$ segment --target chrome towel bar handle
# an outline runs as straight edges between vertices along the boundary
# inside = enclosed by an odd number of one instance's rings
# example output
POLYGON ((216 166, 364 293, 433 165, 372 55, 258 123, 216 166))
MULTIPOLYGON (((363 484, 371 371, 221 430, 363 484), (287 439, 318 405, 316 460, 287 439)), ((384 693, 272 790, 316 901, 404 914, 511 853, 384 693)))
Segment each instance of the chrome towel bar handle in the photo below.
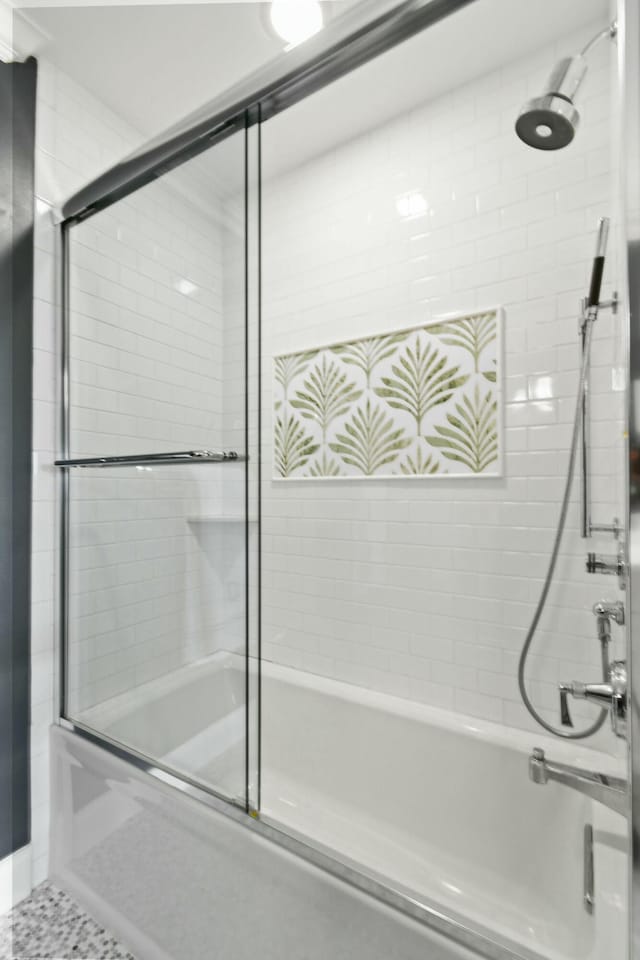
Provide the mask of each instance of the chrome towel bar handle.
POLYGON ((61 459, 54 461, 55 465, 63 469, 76 468, 116 467, 185 464, 239 462, 247 461, 247 457, 234 451, 214 451, 206 449, 198 450, 118 456, 66 459, 61 459))

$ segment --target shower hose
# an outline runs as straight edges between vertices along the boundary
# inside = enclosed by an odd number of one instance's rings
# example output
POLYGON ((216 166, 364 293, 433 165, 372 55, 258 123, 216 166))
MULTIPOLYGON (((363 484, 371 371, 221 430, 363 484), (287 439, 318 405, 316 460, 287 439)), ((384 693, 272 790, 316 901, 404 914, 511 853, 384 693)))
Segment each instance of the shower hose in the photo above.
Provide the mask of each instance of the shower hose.
POLYGON ((583 739, 594 734, 602 727, 607 715, 607 710, 603 708, 597 720, 584 730, 578 731, 557 729, 540 715, 533 704, 526 690, 525 677, 526 663, 535 634, 546 603, 549 591, 552 583, 568 512, 580 431, 583 399, 585 394, 594 320, 590 317, 586 321, 583 355, 566 479, 558 523, 549 563, 545 578, 535 611, 522 648, 518 669, 518 681, 520 693, 526 708, 539 725, 549 732, 564 739, 573 740, 583 739))

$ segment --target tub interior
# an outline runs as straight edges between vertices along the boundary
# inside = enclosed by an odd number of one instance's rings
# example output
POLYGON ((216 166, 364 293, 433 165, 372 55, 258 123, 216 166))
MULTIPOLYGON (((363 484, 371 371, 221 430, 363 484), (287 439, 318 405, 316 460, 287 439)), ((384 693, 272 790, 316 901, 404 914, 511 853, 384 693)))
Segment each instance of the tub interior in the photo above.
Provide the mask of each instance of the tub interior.
POLYGON ((78 718, 84 725, 100 730, 109 738, 134 750, 153 761, 180 772, 233 800, 238 800, 245 795, 244 777, 245 765, 246 694, 244 672, 238 664, 218 657, 182 668, 169 677, 153 681, 84 712, 78 718))
POLYGON ((583 827, 593 813, 587 799, 553 787, 544 792, 528 782, 527 757, 522 748, 480 739, 472 721, 454 731, 378 707, 351 702, 345 696, 300 689, 292 682, 271 679, 267 684, 270 709, 265 711, 263 782, 264 813, 403 886, 430 903, 447 906, 449 910, 483 927, 489 921, 507 939, 550 957, 588 957, 595 943, 594 924, 581 905, 583 827))

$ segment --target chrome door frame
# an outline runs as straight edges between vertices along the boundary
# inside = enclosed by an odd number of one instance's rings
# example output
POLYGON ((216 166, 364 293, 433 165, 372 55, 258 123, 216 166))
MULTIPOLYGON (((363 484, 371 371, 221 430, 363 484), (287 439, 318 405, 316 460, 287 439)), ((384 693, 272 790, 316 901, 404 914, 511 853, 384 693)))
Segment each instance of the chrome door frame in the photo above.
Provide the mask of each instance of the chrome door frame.
POLYGON ((356 7, 327 25, 319 34, 280 57, 269 62, 244 80, 228 89, 100 175, 64 202, 60 212, 60 220, 70 224, 83 219, 115 202, 208 148, 213 141, 221 139, 233 132, 237 119, 249 115, 249 123, 263 122, 404 41, 477 0, 362 0, 356 7))
POLYGON ((640 457, 640 23, 640 7, 637 0, 618 0, 618 53, 619 129, 620 199, 623 247, 621 253, 621 269, 623 273, 623 314, 628 356, 628 433, 627 512, 629 582, 627 600, 628 615, 629 735, 629 775, 631 794, 631 809, 629 842, 630 860, 628 899, 630 960, 640 960, 640 701, 637 693, 640 689, 640 490, 638 484, 640 469, 634 463, 636 456, 640 457))
MULTIPOLYGON (((238 462, 244 464, 245 507, 249 502, 248 478, 249 466, 246 454, 204 450, 182 451, 177 453, 75 458, 71 456, 71 366, 70 234, 75 224, 82 223, 86 216, 80 216, 59 222, 59 275, 61 316, 59 410, 57 443, 59 452, 53 463, 57 469, 58 543, 57 586, 58 618, 55 695, 56 721, 58 725, 100 745, 108 752, 127 759, 157 779, 204 799, 208 797, 233 809, 249 812, 252 800, 249 795, 250 768, 249 727, 256 727, 256 722, 249 705, 249 695, 255 690, 248 680, 250 656, 255 657, 257 642, 249 633, 249 609, 247 605, 244 658, 246 663, 245 694, 245 727, 244 790, 241 798, 224 795, 214 787, 197 780, 110 738, 100 731, 92 729, 70 715, 68 692, 69 641, 70 534, 71 472, 75 469, 80 471, 114 469, 136 464, 155 462, 160 465, 183 463, 197 464, 238 462)), ((224 136, 210 137, 205 149, 214 149, 221 140, 234 134, 242 136, 241 150, 243 159, 244 199, 242 217, 244 228, 245 286, 248 279, 248 230, 251 217, 250 206, 256 202, 247 189, 249 166, 248 138, 251 121, 246 113, 231 119, 225 126, 224 136)), ((245 342, 245 362, 248 358, 249 326, 257 330, 257 307, 251 306, 245 296, 243 319, 245 342)), ((245 396, 244 423, 245 451, 250 427, 255 434, 255 425, 250 423, 245 396)), ((118 196, 89 212, 96 213, 122 198, 118 196)), ((248 549, 248 512, 245 518, 245 545, 248 549)), ((162 176, 163 171, 157 170, 149 183, 162 176)), ((247 584, 244 595, 249 603, 249 590, 247 584)), ((194 153, 188 153, 181 162, 186 162, 194 153)), ((246 560, 244 574, 250 573, 246 560)))

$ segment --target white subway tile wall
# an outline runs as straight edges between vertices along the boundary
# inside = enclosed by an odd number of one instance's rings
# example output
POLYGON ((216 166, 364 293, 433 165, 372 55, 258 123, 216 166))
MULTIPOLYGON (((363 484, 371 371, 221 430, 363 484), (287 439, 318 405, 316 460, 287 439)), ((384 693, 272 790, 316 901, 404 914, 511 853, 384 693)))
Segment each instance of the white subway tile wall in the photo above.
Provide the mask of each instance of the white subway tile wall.
POLYGON ((242 650, 244 639, 245 572, 243 524, 228 515, 221 494, 220 470, 230 471, 241 485, 243 464, 186 466, 122 469, 73 472, 70 485, 71 517, 68 709, 71 716, 81 719, 83 711, 186 664, 220 651, 242 650))
POLYGON ((32 694, 31 747, 32 883, 37 886, 48 875, 49 787, 48 729, 55 717, 55 692, 58 621, 57 592, 59 588, 56 544, 57 502, 57 476, 53 461, 58 451, 58 380, 60 337, 57 233, 51 212, 70 194, 137 146, 143 138, 69 77, 40 57, 38 67, 36 134, 36 211, 34 279, 34 374, 32 586, 32 694))
MULTIPOLYGON (((71 455, 80 456, 157 452, 210 445, 221 434, 223 381, 221 212, 210 185, 207 198, 206 165, 199 161, 196 168, 192 162, 170 178, 162 178, 73 228, 70 234, 71 422, 71 455), (200 208, 178 190, 180 185, 202 171, 204 181, 200 208)), ((223 147, 242 151, 242 139, 227 140, 223 147)))
MULTIPOLYGON (((224 286, 228 279, 234 291, 244 285, 243 223, 227 216, 221 191, 239 193, 243 185, 244 135, 224 140, 216 149, 74 227, 70 233, 71 456, 123 455, 224 448, 224 386, 231 372, 244 383, 243 369, 227 368, 223 324, 244 330, 243 299, 227 300, 223 321, 224 286), (221 184, 220 170, 236 171, 221 184)), ((242 489, 244 464, 225 464, 71 473, 69 708, 72 715, 218 650, 236 650, 244 639, 244 539, 242 525, 230 520, 241 513, 237 493, 231 505, 222 484, 242 489)))
MULTIPOLYGON (((575 142, 563 151, 546 153, 523 146, 512 129, 519 108, 538 88, 556 55, 577 48, 598 28, 596 23, 525 60, 505 66, 286 173, 267 177, 263 192, 263 450, 267 465, 263 487, 263 651, 268 660, 512 726, 536 729, 520 702, 516 677, 518 656, 546 571, 565 475, 578 375, 577 319, 580 299, 586 293, 598 216, 613 217, 612 252, 606 271, 604 297, 616 286, 615 249, 616 210, 611 162, 610 51, 605 45, 594 58, 581 98, 582 122, 575 142), (505 308, 505 475, 503 479, 272 482, 272 356, 422 323, 448 313, 497 306, 505 308)), ((557 681, 599 677, 599 652, 591 606, 601 597, 618 596, 614 578, 587 576, 584 566, 587 544, 578 537, 578 483, 553 587, 529 663, 529 689, 545 718, 558 722, 557 681)), ((592 384, 593 514, 602 523, 621 515, 624 413, 619 363, 620 322, 604 313, 595 330, 592 384)), ((313 99, 264 125, 265 156, 282 123, 313 123, 313 99)), ((612 735, 606 730, 594 743, 615 750, 612 735)), ((575 705, 576 722, 593 715, 588 706, 575 705)), ((358 104, 349 100, 347 78, 342 109, 357 111, 358 104)), ((614 551, 611 540, 595 539, 595 549, 614 551)))

